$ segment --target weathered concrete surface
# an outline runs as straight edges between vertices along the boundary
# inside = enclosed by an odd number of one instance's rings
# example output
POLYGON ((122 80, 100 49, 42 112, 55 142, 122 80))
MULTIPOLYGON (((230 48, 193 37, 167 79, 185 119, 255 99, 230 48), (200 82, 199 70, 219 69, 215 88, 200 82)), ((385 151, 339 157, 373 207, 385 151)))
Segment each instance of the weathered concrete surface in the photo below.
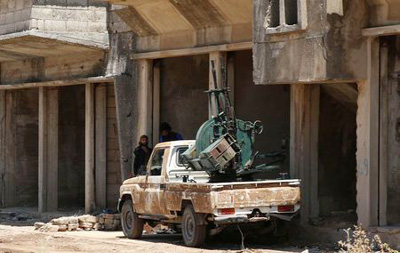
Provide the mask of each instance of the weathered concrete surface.
MULTIPOLYGON (((266 86, 255 86, 252 79, 252 52, 250 51, 239 51, 233 53, 235 85, 234 90, 234 103, 236 116, 241 119, 246 120, 261 120, 264 126, 264 130, 262 134, 257 136, 254 148, 262 153, 280 150, 282 143, 282 139, 289 138, 290 132, 290 87, 286 85, 266 86)), ((289 157, 287 157, 284 170, 288 173, 288 167, 289 157)), ((276 178, 280 175, 276 174, 283 171, 275 171, 271 178, 276 178)))
POLYGON ((230 0, 226 1, 214 0, 194 1, 190 0, 172 1, 167 0, 153 1, 129 1, 111 0, 107 2, 115 4, 128 5, 128 8, 114 10, 138 36, 137 43, 137 48, 138 52, 173 49, 191 47, 249 41, 251 40, 251 25, 252 27, 251 13, 252 7, 251 0, 230 0))
POLYGON ((361 29, 367 26, 368 22, 367 4, 363 1, 343 1, 344 15, 339 15, 335 12, 328 13, 326 1, 308 0, 307 5, 308 27, 303 31, 299 30, 291 33, 267 35, 263 25, 269 1, 257 0, 254 3, 253 53, 254 59, 254 80, 256 84, 298 83, 305 82, 327 82, 337 80, 351 80, 364 79, 366 75, 366 45, 365 40, 361 35, 361 29))
MULTIPOLYGON (((208 119, 208 98, 205 92, 208 88, 209 82, 209 71, 208 67, 209 59, 208 55, 171 58, 162 59, 160 62, 161 75, 160 110, 160 122, 167 122, 173 127, 173 131, 181 133, 185 139, 195 139, 197 131, 202 124, 208 119)), ((159 136, 159 132, 152 133, 159 136)))
POLYGON ((137 102, 136 97, 137 91, 136 66, 134 61, 131 61, 129 56, 134 47, 136 37, 132 32, 118 33, 115 27, 109 27, 110 31, 116 31, 110 34, 112 35, 110 39, 112 46, 107 58, 107 65, 106 74, 109 75, 115 76, 114 80, 116 107, 117 112, 118 132, 121 167, 121 172, 120 176, 122 181, 128 178, 133 162, 132 157, 134 146, 135 133, 137 132, 137 102))

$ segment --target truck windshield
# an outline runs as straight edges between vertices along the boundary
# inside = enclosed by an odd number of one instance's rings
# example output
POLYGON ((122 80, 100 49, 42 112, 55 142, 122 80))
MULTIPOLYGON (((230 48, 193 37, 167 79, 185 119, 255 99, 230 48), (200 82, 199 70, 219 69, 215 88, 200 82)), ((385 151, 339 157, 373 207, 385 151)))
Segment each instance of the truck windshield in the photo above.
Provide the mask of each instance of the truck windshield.
POLYGON ((154 176, 158 176, 161 175, 161 171, 163 162, 164 153, 165 149, 157 149, 159 150, 155 150, 151 159, 150 175, 154 176))

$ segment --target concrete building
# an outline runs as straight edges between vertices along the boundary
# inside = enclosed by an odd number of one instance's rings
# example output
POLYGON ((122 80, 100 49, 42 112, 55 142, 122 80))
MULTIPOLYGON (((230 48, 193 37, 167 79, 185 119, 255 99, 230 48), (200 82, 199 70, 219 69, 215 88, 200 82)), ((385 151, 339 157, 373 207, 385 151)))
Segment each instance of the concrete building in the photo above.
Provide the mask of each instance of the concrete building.
POLYGON ((107 4, 87 1, 53 1, 1 0, 0 5, 0 154, 0 206, 18 206, 37 207, 39 212, 86 207, 86 209, 100 208, 115 205, 121 180, 120 171, 115 103, 112 74, 107 74, 107 58, 109 50, 109 36, 107 26, 107 4))
MULTIPOLYGON (((0 198, 3 205, 38 205, 40 210, 54 209, 58 206, 85 203, 86 211, 105 206, 113 207, 121 180, 128 177, 132 162, 132 152, 140 134, 151 135, 152 144, 157 143, 160 122, 167 121, 187 139, 192 139, 201 123, 212 113, 204 93, 211 85, 210 62, 226 66, 229 86, 232 91, 237 117, 251 120, 262 119, 266 132, 257 139, 256 148, 263 152, 279 149, 283 138, 290 138, 290 158, 285 168, 291 175, 302 179, 302 225, 315 229, 336 229, 360 223, 374 232, 380 232, 397 247, 395 231, 400 224, 399 164, 400 142, 399 65, 400 1, 362 0, 150 0, 68 1, 30 1, 8 0, 0 10, 0 102, 0 155, 0 185, 4 190, 0 198)), ((222 73, 217 70, 217 78, 222 79, 222 73)))

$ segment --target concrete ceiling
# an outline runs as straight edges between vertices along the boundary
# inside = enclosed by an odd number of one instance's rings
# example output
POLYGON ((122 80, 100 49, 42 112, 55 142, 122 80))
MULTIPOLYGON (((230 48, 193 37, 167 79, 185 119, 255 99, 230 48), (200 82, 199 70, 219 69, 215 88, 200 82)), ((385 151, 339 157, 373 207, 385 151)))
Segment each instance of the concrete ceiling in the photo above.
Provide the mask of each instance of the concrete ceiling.
POLYGON ((160 34, 167 34, 185 31, 191 31, 214 27, 221 27, 248 24, 251 28, 252 20, 252 0, 109 0, 111 4, 126 5, 130 7, 121 9, 115 11, 127 25, 129 25, 138 36, 150 36, 160 34))
POLYGON ((86 41, 80 41, 76 39, 64 38, 62 36, 50 35, 42 33, 32 32, 22 32, 20 33, 16 33, 9 35, 0 36, 0 62, 15 61, 34 58, 62 55, 71 55, 97 51, 106 49, 108 45, 101 45, 86 41))

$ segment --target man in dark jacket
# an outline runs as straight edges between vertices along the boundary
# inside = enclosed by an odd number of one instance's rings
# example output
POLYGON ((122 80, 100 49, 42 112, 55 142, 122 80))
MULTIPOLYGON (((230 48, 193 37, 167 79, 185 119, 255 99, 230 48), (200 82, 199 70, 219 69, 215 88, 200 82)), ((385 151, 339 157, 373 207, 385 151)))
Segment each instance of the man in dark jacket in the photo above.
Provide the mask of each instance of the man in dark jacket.
POLYGON ((177 133, 172 131, 172 128, 168 123, 164 122, 160 124, 160 136, 159 141, 160 143, 165 142, 181 140, 183 140, 183 138, 181 134, 177 133))
POLYGON ((133 172, 135 177, 136 176, 142 174, 146 171, 146 166, 152 152, 152 150, 148 145, 148 136, 144 135, 143 134, 140 138, 139 145, 134 151, 134 157, 135 155, 134 162, 134 168, 133 172))

